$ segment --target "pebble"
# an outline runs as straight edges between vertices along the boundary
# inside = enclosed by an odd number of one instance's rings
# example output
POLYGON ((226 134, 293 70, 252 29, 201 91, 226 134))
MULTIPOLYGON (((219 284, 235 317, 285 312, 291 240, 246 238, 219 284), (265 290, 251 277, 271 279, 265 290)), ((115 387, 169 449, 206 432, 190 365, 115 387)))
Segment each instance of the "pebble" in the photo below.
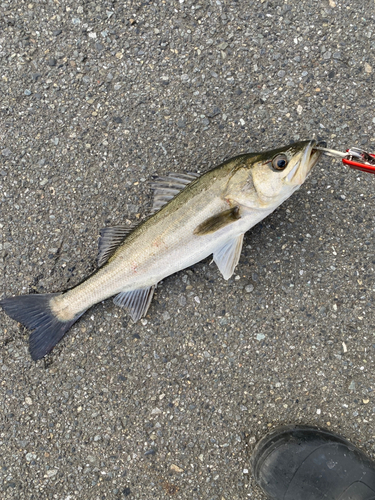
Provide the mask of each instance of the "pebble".
POLYGON ((25 403, 30 406, 31 404, 32 406, 33 402, 31 398, 27 396, 26 398, 25 396, 25 403))
POLYGON ((171 464, 170 469, 175 472, 180 473, 184 472, 184 469, 183 469, 176 465, 175 464, 171 464))
POLYGON ((212 118, 220 114, 221 113, 221 109, 219 107, 215 106, 214 106, 211 111, 207 113, 207 117, 208 116, 212 118))
POLYGON ((49 478, 54 477, 57 473, 58 471, 55 469, 51 469, 46 472, 46 476, 49 478))
POLYGON ((25 95, 29 96, 33 93, 28 89, 26 89, 24 92, 25 95))
POLYGON ((254 286, 251 284, 245 286, 245 291, 246 293, 250 293, 254 290, 254 286))
POLYGON ((56 66, 57 62, 57 60, 55 58, 52 57, 48 58, 47 63, 47 64, 52 67, 56 66))

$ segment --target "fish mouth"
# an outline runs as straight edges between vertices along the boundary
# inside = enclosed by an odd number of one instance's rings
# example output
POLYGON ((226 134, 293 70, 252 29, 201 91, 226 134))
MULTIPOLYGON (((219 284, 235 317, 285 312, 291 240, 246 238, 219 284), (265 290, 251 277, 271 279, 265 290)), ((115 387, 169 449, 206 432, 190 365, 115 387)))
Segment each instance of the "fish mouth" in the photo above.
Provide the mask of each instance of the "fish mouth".
POLYGON ((326 147, 326 142, 320 141, 311 140, 306 146, 301 158, 296 163, 292 169, 288 173, 285 178, 288 183, 295 185, 301 185, 306 179, 310 174, 312 169, 315 165, 322 155, 322 151, 314 148, 319 147, 326 147))

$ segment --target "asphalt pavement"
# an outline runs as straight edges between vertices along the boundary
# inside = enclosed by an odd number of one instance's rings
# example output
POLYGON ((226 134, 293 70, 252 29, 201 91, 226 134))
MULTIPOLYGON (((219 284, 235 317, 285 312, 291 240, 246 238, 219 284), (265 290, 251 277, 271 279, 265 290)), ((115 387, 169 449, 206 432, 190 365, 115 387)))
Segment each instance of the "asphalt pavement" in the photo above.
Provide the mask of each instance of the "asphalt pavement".
MULTIPOLYGON (((28 352, 28 332, 1 311, 0 315, 0 442, 2 499, 100 500, 105 499, 264 500, 251 475, 250 458, 255 442, 269 430, 281 424, 298 423, 319 425, 340 433, 374 457, 375 266, 374 195, 375 176, 344 168, 339 160, 323 158, 301 189, 264 221, 246 234, 242 255, 234 276, 226 282, 209 259, 166 279, 158 287, 146 318, 136 324, 109 300, 88 311, 47 358, 33 363, 28 352)), ((153 206, 149 181, 157 173, 203 171, 241 152, 262 151, 303 139, 325 139, 329 147, 342 150, 354 145, 375 152, 375 4, 373 0, 124 1, 0 0, 0 297, 29 293, 57 292, 77 284, 94 270, 99 230, 105 226, 141 221, 153 206)))

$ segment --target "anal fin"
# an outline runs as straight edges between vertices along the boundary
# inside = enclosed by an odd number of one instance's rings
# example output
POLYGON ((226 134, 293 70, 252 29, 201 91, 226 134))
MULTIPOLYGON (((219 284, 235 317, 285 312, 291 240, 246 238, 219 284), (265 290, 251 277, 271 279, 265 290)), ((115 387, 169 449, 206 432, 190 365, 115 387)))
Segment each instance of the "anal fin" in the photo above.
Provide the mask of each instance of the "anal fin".
POLYGON ((215 251, 214 250, 213 257, 214 261, 217 265, 225 280, 228 280, 232 275, 236 266, 237 266, 240 256, 243 242, 244 234, 240 234, 240 235, 233 239, 229 241, 223 246, 215 251))
POLYGON ((133 321, 135 322, 137 321, 146 314, 151 302, 156 285, 152 285, 151 287, 143 288, 127 292, 120 292, 113 300, 114 304, 120 307, 127 309, 133 321))

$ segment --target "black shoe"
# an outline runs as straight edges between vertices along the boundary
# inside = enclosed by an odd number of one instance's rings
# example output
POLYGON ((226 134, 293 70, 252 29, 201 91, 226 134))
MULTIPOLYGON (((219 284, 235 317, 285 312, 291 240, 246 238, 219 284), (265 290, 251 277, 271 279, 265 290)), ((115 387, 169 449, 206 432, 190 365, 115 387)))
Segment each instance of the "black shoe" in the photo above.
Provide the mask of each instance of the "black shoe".
POLYGON ((267 435, 257 444, 253 453, 252 462, 253 473, 256 481, 270 499, 281 500, 375 500, 375 463, 368 458, 362 451, 343 438, 329 431, 307 426, 284 426, 276 429, 267 435))

